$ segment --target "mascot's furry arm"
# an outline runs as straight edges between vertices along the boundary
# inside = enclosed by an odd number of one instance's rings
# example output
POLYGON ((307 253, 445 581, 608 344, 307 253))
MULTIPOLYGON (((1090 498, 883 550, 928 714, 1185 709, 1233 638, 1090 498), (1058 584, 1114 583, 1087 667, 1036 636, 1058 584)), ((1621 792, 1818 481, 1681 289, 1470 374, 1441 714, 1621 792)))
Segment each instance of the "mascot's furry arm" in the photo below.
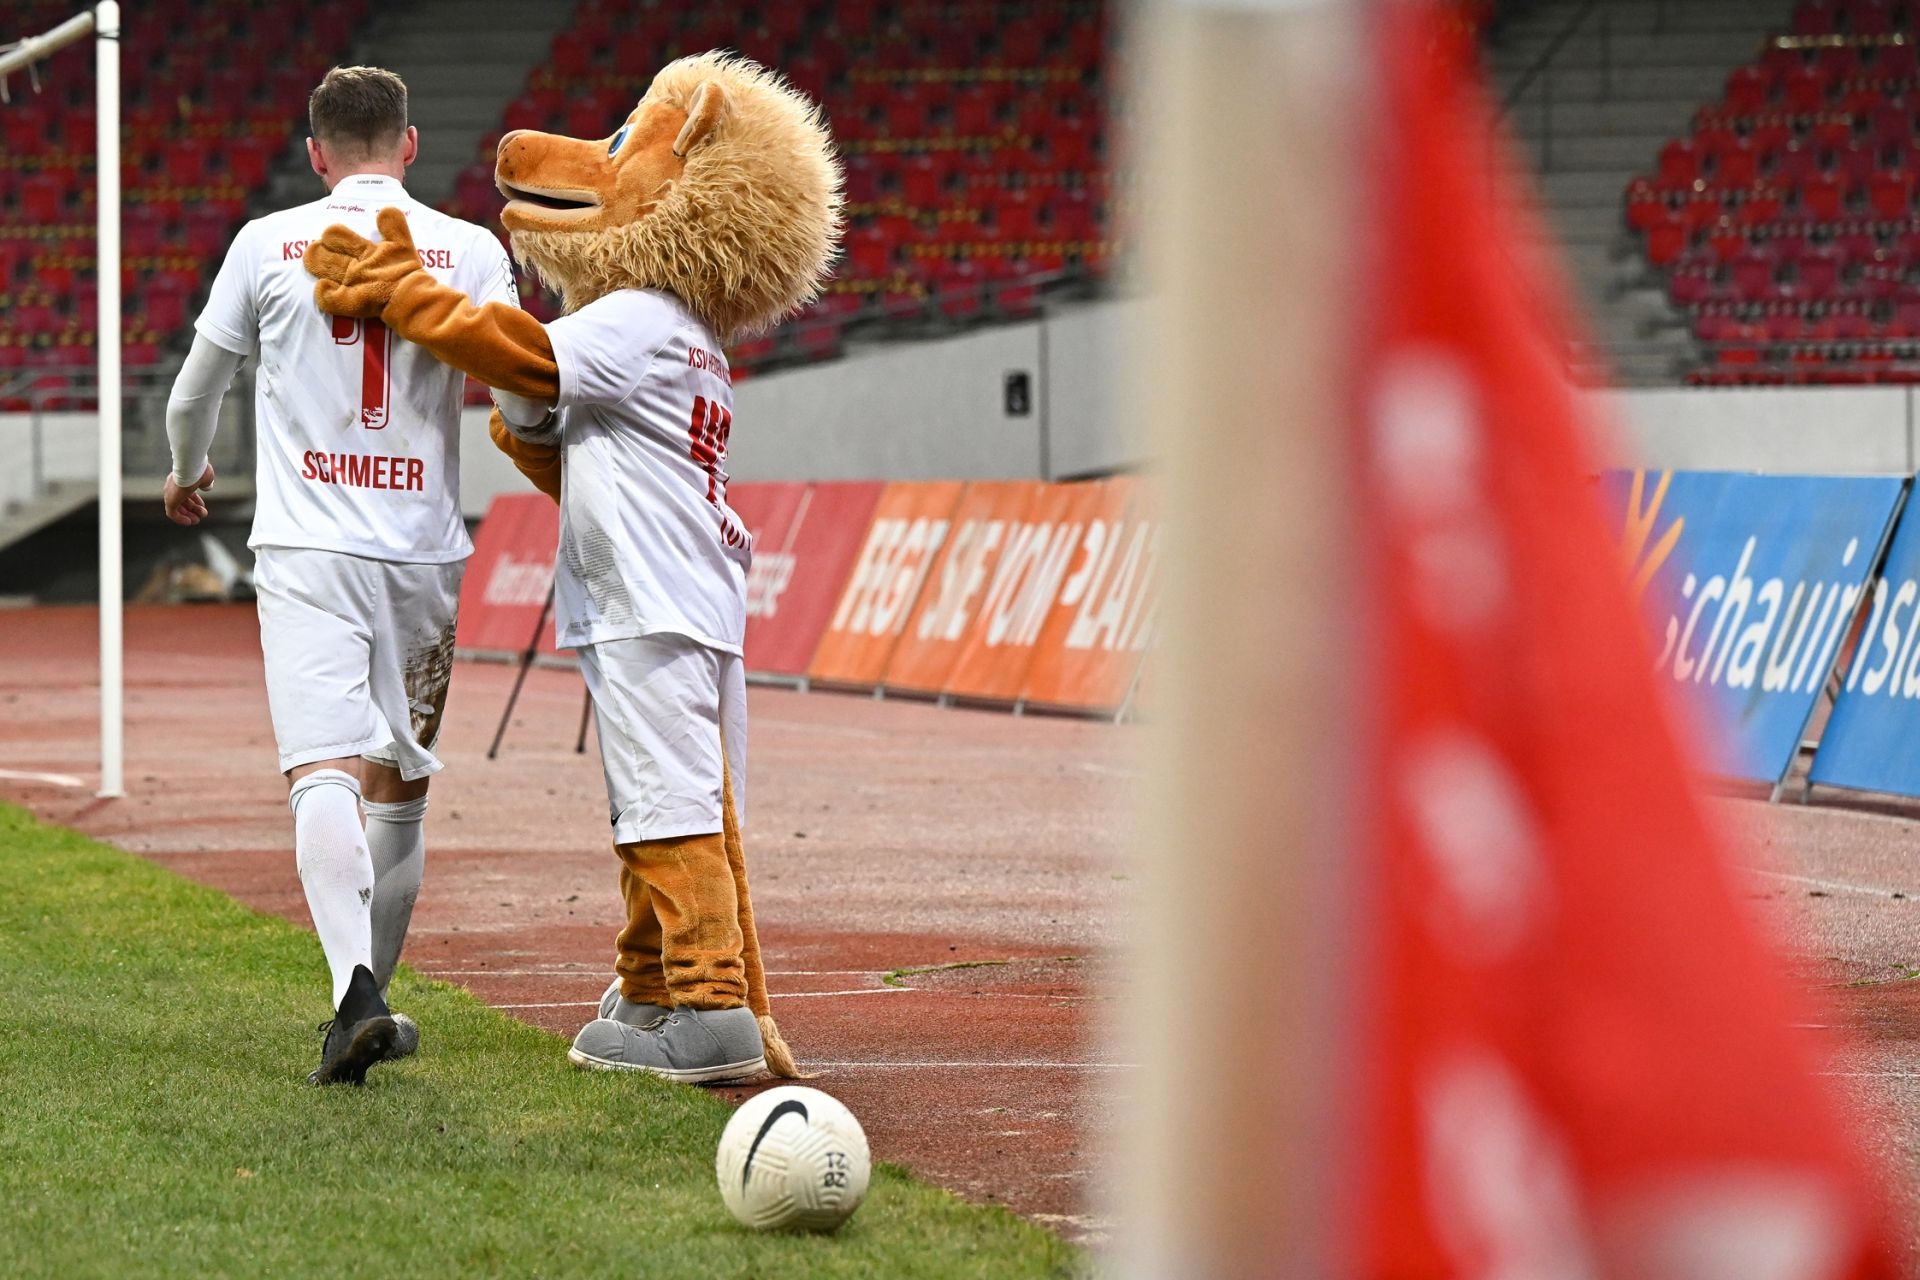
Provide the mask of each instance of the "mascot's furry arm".
MULTIPOLYGON (((405 216, 399 209, 388 207, 376 215, 382 241, 370 241, 341 224, 330 227, 305 251, 304 264, 316 278, 315 301, 328 314, 381 321, 393 332, 498 391, 551 405, 558 397, 558 373, 553 348, 542 323, 524 310, 494 302, 477 307, 467 295, 437 280, 425 268, 416 251, 405 216)), ((494 442, 535 486, 557 502, 560 490, 560 450, 555 443, 526 438, 519 423, 509 424, 496 406, 489 427, 494 442)))

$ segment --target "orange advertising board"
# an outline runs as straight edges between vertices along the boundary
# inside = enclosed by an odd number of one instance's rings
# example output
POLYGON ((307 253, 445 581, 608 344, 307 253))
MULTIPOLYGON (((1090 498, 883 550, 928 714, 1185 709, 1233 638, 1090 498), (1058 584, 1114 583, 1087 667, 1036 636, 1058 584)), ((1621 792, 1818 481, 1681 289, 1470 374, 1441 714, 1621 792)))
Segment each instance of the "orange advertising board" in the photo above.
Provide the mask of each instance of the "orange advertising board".
POLYGON ((1109 481, 1101 510, 1089 518, 1078 555, 1038 636, 1021 697, 1024 702, 1040 705, 1115 711, 1125 702, 1154 624, 1159 524, 1145 485, 1132 477, 1109 481))
POLYGON ((943 692, 958 698, 1012 702, 1022 697, 1037 642, 1064 588, 1086 557, 1085 543, 1092 524, 1109 518, 1109 482, 1041 485, 1027 514, 1010 527, 977 613, 971 619, 943 692))
POLYGON ((968 484, 952 516, 951 528, 890 658, 882 683, 890 690, 926 694, 942 693, 956 664, 1000 558, 1046 486, 1037 481, 987 481, 968 484))
POLYGON ((823 683, 878 686, 928 577, 945 544, 952 517, 965 485, 958 481, 889 484, 881 495, 860 550, 808 670, 809 679, 823 683))

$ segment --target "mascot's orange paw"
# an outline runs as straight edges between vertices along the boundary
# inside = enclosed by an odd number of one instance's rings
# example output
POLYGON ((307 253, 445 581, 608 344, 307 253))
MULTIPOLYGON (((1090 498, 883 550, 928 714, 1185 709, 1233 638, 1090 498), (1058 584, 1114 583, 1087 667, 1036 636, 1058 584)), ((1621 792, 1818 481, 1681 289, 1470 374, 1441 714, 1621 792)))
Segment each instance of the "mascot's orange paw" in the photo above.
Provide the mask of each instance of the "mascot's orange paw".
POLYGON ((414 273, 424 271, 403 212, 391 206, 378 212, 377 223, 383 240, 375 242, 340 224, 330 226, 303 254, 303 265, 316 278, 315 299, 320 308, 329 314, 361 319, 379 318, 401 282, 414 273))

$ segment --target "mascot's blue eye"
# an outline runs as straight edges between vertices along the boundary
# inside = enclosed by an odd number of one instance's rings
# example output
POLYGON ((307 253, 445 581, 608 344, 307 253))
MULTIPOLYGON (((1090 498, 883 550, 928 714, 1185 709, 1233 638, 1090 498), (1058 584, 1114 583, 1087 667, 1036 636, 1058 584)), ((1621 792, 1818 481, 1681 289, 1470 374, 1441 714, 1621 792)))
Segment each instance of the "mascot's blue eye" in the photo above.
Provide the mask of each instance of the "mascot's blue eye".
POLYGON ((621 129, 614 135, 610 143, 608 155, 611 156, 617 153, 631 130, 631 125, 623 125, 621 129))

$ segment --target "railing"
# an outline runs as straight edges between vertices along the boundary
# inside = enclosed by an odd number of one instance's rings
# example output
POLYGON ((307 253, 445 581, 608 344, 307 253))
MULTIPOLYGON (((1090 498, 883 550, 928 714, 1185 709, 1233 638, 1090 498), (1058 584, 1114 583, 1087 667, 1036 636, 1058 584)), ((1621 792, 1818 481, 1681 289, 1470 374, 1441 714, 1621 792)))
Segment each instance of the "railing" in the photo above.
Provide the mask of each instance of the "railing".
POLYGON ((843 314, 811 316, 782 325, 772 334, 773 348, 737 362, 749 370, 828 358, 839 353, 841 338, 850 335, 864 339, 923 338, 932 330, 956 329, 987 321, 1037 318, 1067 291, 1096 289, 1105 279, 1104 273, 1085 270, 1048 272, 996 280, 987 280, 930 291, 923 296, 877 295, 843 314))
POLYGON ((1563 354, 1570 377, 1584 385, 1674 386, 1859 385, 1920 383, 1920 337, 1836 340, 1824 339, 1704 341, 1692 338, 1682 342, 1649 340, 1607 343, 1575 343, 1563 354), (1658 366, 1652 371, 1631 372, 1635 366, 1649 363, 1649 357, 1658 366))
MULTIPOLYGON (((1539 85, 1540 123, 1540 172, 1552 172, 1555 138, 1554 113, 1554 77, 1548 74, 1566 46, 1597 12, 1598 16, 1600 100, 1609 101, 1613 96, 1615 62, 1612 12, 1598 0, 1587 0, 1519 74, 1501 100, 1499 114, 1503 119, 1515 116, 1524 97, 1535 84, 1539 85)), ((1667 19, 1668 0, 1655 0, 1652 34, 1664 32, 1667 19)))

